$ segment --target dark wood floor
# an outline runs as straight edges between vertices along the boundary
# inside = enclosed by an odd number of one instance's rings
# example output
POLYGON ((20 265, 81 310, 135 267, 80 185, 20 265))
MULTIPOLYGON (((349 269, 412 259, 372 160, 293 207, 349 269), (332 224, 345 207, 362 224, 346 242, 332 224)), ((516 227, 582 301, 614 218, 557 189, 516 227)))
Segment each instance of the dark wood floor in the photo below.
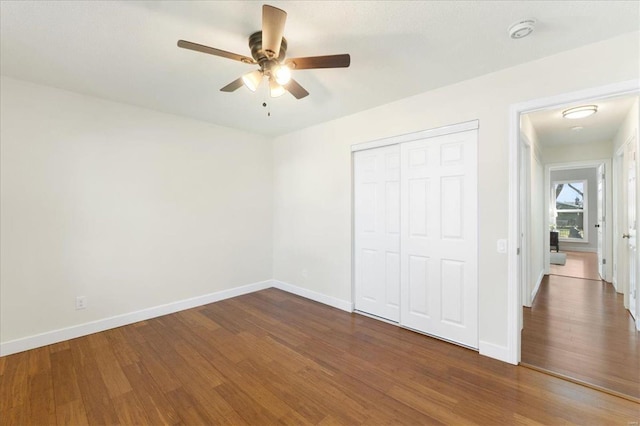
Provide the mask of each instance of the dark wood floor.
POLYGON ((572 378, 640 399, 640 333, 635 329, 632 318, 623 305, 623 296, 615 292, 611 284, 601 281, 550 275, 544 278, 536 298, 531 308, 524 308, 521 356, 522 362, 572 378))
POLYGON ((471 351, 368 318, 338 310, 273 289, 256 293, 42 348, 0 358, 0 400, 3 425, 41 424, 276 424, 493 424, 629 424, 639 419, 638 404, 522 367, 514 366, 485 357, 471 351))

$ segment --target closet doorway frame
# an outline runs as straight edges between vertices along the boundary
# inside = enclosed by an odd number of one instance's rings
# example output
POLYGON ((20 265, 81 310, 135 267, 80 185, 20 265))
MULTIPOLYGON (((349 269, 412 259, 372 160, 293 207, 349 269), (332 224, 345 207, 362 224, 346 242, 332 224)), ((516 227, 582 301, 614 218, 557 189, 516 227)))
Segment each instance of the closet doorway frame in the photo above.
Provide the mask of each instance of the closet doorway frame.
MULTIPOLYGON (((351 145, 351 247, 351 312, 368 317, 400 327, 409 329, 433 338, 449 342, 460 346, 467 347, 459 343, 448 340, 444 338, 432 335, 405 327, 399 322, 392 321, 384 318, 366 313, 355 309, 356 296, 355 287, 356 276, 355 251, 355 223, 356 219, 355 210, 355 177, 354 172, 355 162, 354 153, 360 151, 389 146, 424 139, 464 132, 472 130, 479 131, 479 119, 467 121, 443 126, 374 140, 351 145)), ((478 342, 479 340, 479 318, 480 314, 479 305, 480 290, 479 283, 479 277, 477 274, 477 293, 478 308, 476 321, 478 326, 478 342)), ((479 238, 477 239, 478 251, 476 256, 479 256, 479 238)), ((479 170, 476 170, 478 180, 479 178, 479 170)), ((473 350, 478 352, 480 348, 473 348, 473 350)), ((479 263, 479 258, 475 260, 479 263)), ((480 223, 477 224, 479 229, 480 223)))

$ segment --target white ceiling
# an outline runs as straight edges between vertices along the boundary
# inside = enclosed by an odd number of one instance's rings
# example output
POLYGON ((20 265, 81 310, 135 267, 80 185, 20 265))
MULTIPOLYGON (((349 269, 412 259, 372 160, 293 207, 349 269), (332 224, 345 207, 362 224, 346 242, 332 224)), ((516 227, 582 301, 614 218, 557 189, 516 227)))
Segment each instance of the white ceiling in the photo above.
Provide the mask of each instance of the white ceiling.
POLYGON ((218 89, 252 69, 249 65, 175 47, 177 40, 184 39, 249 56, 247 37, 261 27, 261 1, 141 1, 10 1, 0 2, 0 71, 4 75, 267 135, 278 135, 370 108, 456 82, 639 29, 640 1, 583 1, 272 1, 268 3, 289 12, 284 34, 289 43, 288 57, 351 53, 351 67, 347 69, 298 70, 293 77, 311 93, 307 98, 296 100, 289 94, 271 101, 263 93, 251 93, 244 87, 233 93, 221 93, 218 89), (536 30, 529 38, 511 40, 507 34, 508 26, 519 19, 531 17, 538 19, 536 30), (270 105, 271 118, 261 104, 265 98, 270 105))
POLYGON ((527 114, 537 134, 540 144, 544 146, 567 144, 583 144, 607 142, 612 141, 629 112, 637 95, 619 97, 590 101, 567 105, 559 108, 538 111, 527 114), (561 113, 567 109, 582 105, 595 105, 599 108, 596 114, 580 119, 564 119, 561 113))

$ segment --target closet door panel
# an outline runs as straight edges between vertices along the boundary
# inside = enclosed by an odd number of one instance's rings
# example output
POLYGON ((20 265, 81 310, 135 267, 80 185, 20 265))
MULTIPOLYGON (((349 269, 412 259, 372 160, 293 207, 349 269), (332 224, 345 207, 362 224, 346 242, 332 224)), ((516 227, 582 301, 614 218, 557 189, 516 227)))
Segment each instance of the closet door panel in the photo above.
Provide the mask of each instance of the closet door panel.
POLYGON ((398 322, 400 315, 400 184, 400 169, 399 146, 394 146, 354 152, 354 203, 355 213, 354 217, 355 247, 355 308, 360 311, 398 322))
POLYGON ((400 183, 401 201, 401 324, 411 328, 474 348, 478 348, 477 335, 478 328, 477 311, 478 298, 477 279, 477 130, 463 132, 410 142, 401 144, 401 166, 402 174, 400 183))

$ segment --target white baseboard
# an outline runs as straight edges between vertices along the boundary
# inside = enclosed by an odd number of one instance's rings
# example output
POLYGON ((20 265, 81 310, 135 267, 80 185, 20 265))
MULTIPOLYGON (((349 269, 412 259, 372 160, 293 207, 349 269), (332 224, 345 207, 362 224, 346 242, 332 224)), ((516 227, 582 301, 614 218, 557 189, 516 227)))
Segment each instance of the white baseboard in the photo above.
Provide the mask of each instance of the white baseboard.
POLYGON ((326 305, 348 312, 353 312, 353 306, 351 302, 329 296, 310 290, 304 288, 280 281, 274 280, 273 283, 273 287, 326 305))
POLYGON ((567 247, 566 243, 563 247, 562 242, 560 242, 561 246, 560 247, 560 252, 584 252, 597 253, 597 248, 589 247, 574 246, 568 247, 567 247))
POLYGON ((513 364, 517 364, 517 362, 511 362, 510 358, 509 347, 505 346, 498 345, 484 341, 479 341, 479 351, 480 355, 486 356, 492 358, 505 362, 513 364))
POLYGON ((259 282, 174 302, 153 307, 125 314, 115 316, 69 327, 55 330, 2 343, 0 343, 0 357, 72 339, 145 320, 208 304, 230 298, 266 289, 274 286, 272 280, 259 282))
MULTIPOLYGON (((0 344, 0 356, 4 356, 72 339, 145 320, 169 314, 273 287, 347 312, 353 312, 353 304, 350 302, 277 280, 264 281, 200 296, 124 314, 66 328, 60 329, 6 342, 0 344)), ((479 354, 510 363, 508 348, 487 342, 479 341, 479 354)))
POLYGON ((535 286, 531 293, 530 299, 532 305, 538 292, 542 281, 545 274, 543 269, 540 273, 535 286))

